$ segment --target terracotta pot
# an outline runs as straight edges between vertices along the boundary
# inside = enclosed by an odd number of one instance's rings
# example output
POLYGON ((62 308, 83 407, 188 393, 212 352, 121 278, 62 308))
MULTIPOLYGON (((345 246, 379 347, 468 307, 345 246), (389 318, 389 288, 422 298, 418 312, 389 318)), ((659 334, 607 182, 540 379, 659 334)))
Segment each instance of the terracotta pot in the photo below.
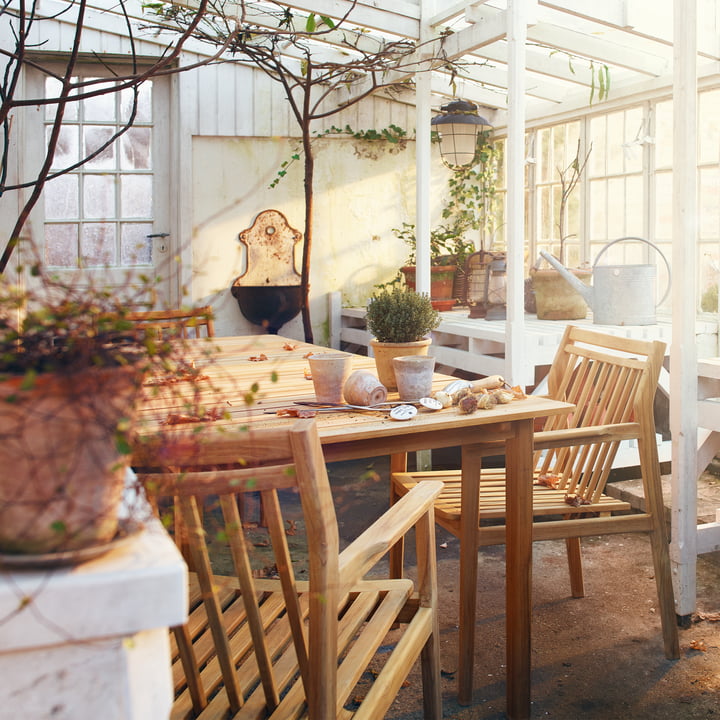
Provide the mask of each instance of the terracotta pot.
MULTIPOLYGON (((455 278, 455 274, 457 269, 457 265, 448 265, 446 266, 431 266, 431 283, 430 296, 432 300, 453 299, 453 291, 455 278)), ((400 268, 405 277, 405 281, 408 289, 415 290, 416 286, 416 269, 413 265, 400 268)))
POLYGON ((317 401, 323 403, 341 403, 343 399, 343 388, 351 370, 352 354, 339 352, 314 353, 308 357, 313 384, 317 401))
MULTIPOLYGON (((530 271, 537 315, 538 319, 547 320, 572 320, 586 318, 588 311, 588 307, 582 296, 554 269, 539 269, 530 271)), ((569 271, 587 285, 591 285, 592 269, 573 269, 569 271)))
POLYGON ((373 338, 369 341, 372 348, 379 380, 385 386, 388 391, 397 391, 397 384, 393 364, 393 358, 410 355, 427 355, 431 342, 431 338, 405 343, 382 343, 373 338))
POLYGON ((132 417, 141 377, 133 367, 95 368, 76 373, 38 375, 31 387, 24 389, 22 377, 14 377, 0 381, 0 466, 7 469, 0 485, 0 552, 15 554, 42 554, 78 550, 111 541, 118 530, 118 514, 129 456, 118 450, 118 424, 132 417))
POLYGON ((416 355, 396 357, 392 361, 400 400, 412 401, 431 395, 435 361, 433 356, 416 355))

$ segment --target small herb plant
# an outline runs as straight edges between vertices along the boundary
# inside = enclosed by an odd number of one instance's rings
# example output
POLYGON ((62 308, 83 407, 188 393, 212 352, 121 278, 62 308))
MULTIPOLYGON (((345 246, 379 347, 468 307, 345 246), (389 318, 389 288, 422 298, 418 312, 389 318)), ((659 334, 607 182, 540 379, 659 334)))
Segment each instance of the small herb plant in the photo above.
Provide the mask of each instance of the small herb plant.
POLYGON ((430 332, 437 327, 440 321, 439 313, 433 308, 429 295, 394 287, 390 289, 382 289, 372 295, 369 301, 366 316, 367 327, 378 342, 393 343, 414 342, 422 339, 430 332))

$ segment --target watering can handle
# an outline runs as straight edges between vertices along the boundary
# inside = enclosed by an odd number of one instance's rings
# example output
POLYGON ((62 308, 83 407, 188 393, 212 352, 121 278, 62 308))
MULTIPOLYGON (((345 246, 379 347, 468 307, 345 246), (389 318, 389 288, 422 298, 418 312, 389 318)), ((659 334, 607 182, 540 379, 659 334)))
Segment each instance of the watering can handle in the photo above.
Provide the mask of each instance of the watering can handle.
POLYGON ((658 253, 664 262, 668 276, 668 282, 665 292, 660 300, 657 304, 659 306, 666 300, 671 288, 671 269, 668 260, 659 247, 645 238, 634 236, 627 236, 625 237, 621 237, 606 244, 597 255, 593 268, 597 265, 599 259, 605 251, 609 249, 613 245, 625 241, 635 241, 644 243, 648 245, 658 253))

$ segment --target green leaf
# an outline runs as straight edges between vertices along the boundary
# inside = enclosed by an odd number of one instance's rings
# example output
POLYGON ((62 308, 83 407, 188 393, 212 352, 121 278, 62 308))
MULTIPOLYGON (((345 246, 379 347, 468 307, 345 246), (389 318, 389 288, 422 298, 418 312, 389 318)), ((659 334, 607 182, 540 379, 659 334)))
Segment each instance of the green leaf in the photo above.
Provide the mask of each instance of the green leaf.
POLYGON ((316 28, 316 23, 315 14, 313 13, 308 16, 306 23, 306 32, 314 32, 316 28))
POLYGON ((330 17, 321 15, 321 19, 323 24, 325 24, 328 28, 333 29, 335 28, 335 24, 334 22, 330 17))

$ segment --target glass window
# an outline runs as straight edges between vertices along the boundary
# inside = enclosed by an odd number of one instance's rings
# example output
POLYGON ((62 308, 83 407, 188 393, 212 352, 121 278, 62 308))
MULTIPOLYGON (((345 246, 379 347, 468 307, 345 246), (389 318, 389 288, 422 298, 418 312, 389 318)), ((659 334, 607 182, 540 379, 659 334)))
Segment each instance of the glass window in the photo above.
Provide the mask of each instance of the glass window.
MULTIPOLYGON (((152 233, 153 203, 153 169, 152 82, 148 81, 135 93, 130 90, 98 96, 69 105, 64 116, 53 167, 55 171, 66 170, 88 155, 97 152, 95 156, 84 164, 49 182, 44 193, 46 232, 46 263, 56 267, 122 267, 152 264, 152 243, 145 236, 152 233), (123 129, 123 121, 132 116, 134 105, 136 109, 133 126, 116 137, 123 129)), ((61 86, 54 78, 45 80, 46 97, 57 96, 61 86)), ((48 107, 45 113, 46 133, 50 131, 55 112, 48 107)), ((97 79, 92 75, 78 74, 78 81, 97 79)), ((115 80, 107 80, 107 86, 114 84, 115 80)))

